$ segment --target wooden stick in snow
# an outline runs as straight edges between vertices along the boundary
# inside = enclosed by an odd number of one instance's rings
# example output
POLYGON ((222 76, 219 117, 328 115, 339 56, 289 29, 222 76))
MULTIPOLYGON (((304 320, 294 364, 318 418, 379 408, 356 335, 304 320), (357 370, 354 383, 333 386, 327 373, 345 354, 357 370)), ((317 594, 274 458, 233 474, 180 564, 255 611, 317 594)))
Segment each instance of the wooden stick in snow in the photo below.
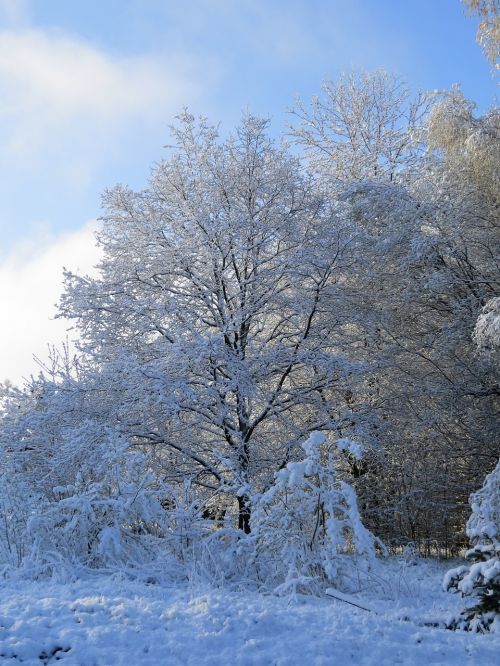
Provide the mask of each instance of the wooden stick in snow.
POLYGON ((338 600, 349 604, 365 611, 374 613, 379 614, 375 610, 362 606, 352 600, 352 598, 332 588, 328 588, 325 592, 325 594, 334 598, 338 600))

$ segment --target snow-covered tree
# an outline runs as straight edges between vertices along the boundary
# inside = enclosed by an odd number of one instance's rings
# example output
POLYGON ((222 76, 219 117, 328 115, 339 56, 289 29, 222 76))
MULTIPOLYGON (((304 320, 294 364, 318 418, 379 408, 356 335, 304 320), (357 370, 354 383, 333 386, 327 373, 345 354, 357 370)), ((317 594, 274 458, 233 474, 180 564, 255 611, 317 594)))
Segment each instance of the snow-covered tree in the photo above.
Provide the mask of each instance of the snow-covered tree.
POLYGON ((348 405, 355 421, 371 412, 364 424, 367 436, 379 444, 353 472, 367 522, 388 540, 438 544, 449 553, 464 521, 463 510, 467 498, 487 472, 498 452, 498 377, 489 363, 479 356, 471 338, 482 307, 499 293, 498 177, 499 167, 498 112, 494 110, 476 118, 473 105, 457 90, 434 97, 431 110, 424 104, 410 123, 406 98, 396 96, 388 78, 378 74, 346 79, 330 86, 327 98, 315 102, 311 111, 302 109, 302 126, 293 132, 323 190, 341 198, 353 228, 352 263, 342 278, 343 296, 351 306, 340 311, 345 355, 362 363, 365 371, 350 388, 348 405), (397 165, 389 168, 392 142, 399 145, 397 165), (378 114, 396 118, 394 126, 384 125, 378 114))
POLYGON ((443 584, 444 589, 458 591, 464 596, 474 598, 474 604, 467 607, 460 616, 449 621, 450 627, 482 632, 500 630, 500 460, 495 469, 486 477, 483 487, 470 498, 472 513, 467 524, 467 531, 472 547, 466 554, 466 558, 471 562, 470 566, 463 565, 447 572, 443 584))
POLYGON ((404 83, 396 77, 381 70, 372 72, 351 72, 341 75, 337 82, 326 81, 323 85, 322 96, 315 97, 309 106, 299 99, 292 114, 300 122, 291 126, 291 137, 302 149, 312 169, 321 176, 321 181, 328 191, 336 191, 354 182, 367 180, 389 182, 398 178, 402 172, 418 162, 422 147, 422 122, 429 108, 429 97, 422 94, 413 99, 404 83))
POLYGON ((334 392, 344 390, 350 370, 332 342, 331 320, 325 319, 326 301, 335 297, 345 249, 350 240, 349 231, 334 204, 319 198, 297 162, 266 136, 267 121, 246 116, 235 137, 221 142, 214 127, 185 113, 174 135, 173 155, 154 168, 148 189, 137 193, 119 185, 105 194, 103 224, 98 240, 104 254, 98 278, 67 276, 67 286, 60 313, 75 320, 83 336, 82 351, 98 365, 108 368, 106 378, 113 393, 121 392, 118 430, 137 445, 150 445, 167 478, 191 476, 199 486, 213 491, 222 486, 237 500, 240 529, 250 530, 249 495, 271 483, 275 471, 287 463, 300 442, 311 430, 334 428, 338 412, 334 392))

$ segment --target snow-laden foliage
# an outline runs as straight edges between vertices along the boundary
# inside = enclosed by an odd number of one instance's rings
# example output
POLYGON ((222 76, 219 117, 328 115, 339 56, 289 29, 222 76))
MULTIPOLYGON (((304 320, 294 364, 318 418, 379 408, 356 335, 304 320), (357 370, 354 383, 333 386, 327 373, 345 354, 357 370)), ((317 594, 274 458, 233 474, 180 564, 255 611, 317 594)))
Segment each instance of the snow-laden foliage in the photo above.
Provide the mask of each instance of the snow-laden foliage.
POLYGON ((160 504, 154 478, 148 470, 147 462, 141 452, 132 452, 124 439, 112 431, 96 431, 91 427, 84 427, 81 431, 74 433, 73 444, 78 445, 81 437, 88 444, 95 440, 94 459, 98 464, 78 472, 73 483, 52 487, 51 498, 28 520, 28 529, 33 540, 33 558, 50 566, 58 566, 62 559, 87 567, 97 568, 116 567, 125 564, 142 564, 153 557, 158 544, 165 515, 160 504))
MULTIPOLYGON (((3 451, 3 463, 9 466, 11 474, 4 475, 0 488, 4 524, 0 536, 1 567, 20 567, 26 576, 70 576, 87 569, 112 570, 125 569, 137 576, 155 578, 185 579, 207 583, 257 586, 282 593, 319 592, 327 583, 349 591, 354 579, 374 563, 376 545, 383 546, 362 524, 353 487, 341 480, 338 470, 340 459, 345 454, 360 459, 361 446, 344 438, 332 444, 319 432, 313 433, 302 446, 303 458, 288 464, 277 473, 273 483, 263 493, 251 493, 248 487, 233 488, 224 484, 215 492, 204 496, 195 480, 186 477, 183 483, 169 484, 153 473, 155 467, 151 451, 132 445, 117 431, 88 418, 78 426, 66 427, 57 447, 48 450, 49 460, 36 460, 36 467, 27 466, 24 455, 26 442, 17 450, 3 451), (250 534, 236 528, 238 510, 234 495, 249 494, 251 504, 250 534), (21 504, 22 512, 16 511, 15 500, 21 504), (39 475, 43 469, 46 474, 42 484, 39 475), (15 490, 8 478, 16 480, 15 490)), ((64 384, 56 389, 46 382, 45 407, 52 389, 54 402, 64 394, 64 384)), ((39 457, 43 458, 48 452, 40 448, 39 457)), ((36 441, 29 439, 30 449, 36 441)))
POLYGON ((467 531, 472 547, 466 554, 466 558, 472 562, 469 566, 463 565, 451 570, 446 574, 443 584, 444 588, 458 591, 464 596, 473 598, 475 602, 465 609, 460 616, 451 620, 450 627, 475 631, 498 631, 500 627, 500 460, 495 469, 486 477, 483 487, 470 498, 472 513, 467 524, 467 531))
POLYGON ((464 96, 460 89, 455 88, 433 107, 429 117, 428 138, 430 147, 443 150, 448 168, 457 175, 466 174, 468 179, 479 189, 484 197, 498 204, 499 198, 499 183, 498 166, 500 159, 500 114, 498 108, 493 108, 479 118, 474 116, 475 104, 464 96))
POLYGON ((252 536, 255 541, 257 565, 278 593, 302 592, 321 589, 326 582, 348 590, 352 584, 358 567, 367 568, 375 562, 375 545, 384 550, 383 545, 363 526, 358 509, 355 490, 339 478, 336 462, 339 452, 345 451, 360 459, 360 445, 345 439, 330 443, 321 432, 313 432, 303 445, 304 455, 302 460, 290 463, 277 473, 274 484, 262 495, 256 499, 252 516, 252 536))
POLYGON ((143 563, 155 556, 165 516, 160 503, 160 484, 157 476, 152 472, 151 455, 130 443, 116 428, 105 422, 110 413, 98 385, 82 374, 77 382, 75 378, 62 373, 56 382, 42 377, 29 384, 24 392, 12 390, 5 401, 0 444, 1 463, 4 473, 0 480, 0 506, 3 510, 4 527, 0 534, 0 554, 7 549, 11 556, 2 558, 2 564, 21 566, 33 573, 81 567, 101 568, 118 566, 124 563, 143 563))

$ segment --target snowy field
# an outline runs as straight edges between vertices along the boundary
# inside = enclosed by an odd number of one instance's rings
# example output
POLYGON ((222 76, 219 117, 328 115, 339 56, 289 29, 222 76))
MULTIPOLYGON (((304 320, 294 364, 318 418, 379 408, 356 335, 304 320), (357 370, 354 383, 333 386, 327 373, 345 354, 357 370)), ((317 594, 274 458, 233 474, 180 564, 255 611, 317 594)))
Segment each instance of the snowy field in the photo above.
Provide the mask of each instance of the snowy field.
POLYGON ((423 624, 444 618, 458 607, 459 598, 439 591, 443 568, 435 563, 404 564, 394 561, 383 565, 370 582, 370 589, 350 598, 372 608, 369 612, 330 598, 297 597, 293 599, 250 592, 232 592, 195 585, 173 586, 132 582, 116 576, 94 576, 65 584, 54 582, 3 582, 0 591, 0 664, 52 664, 57 661, 74 666, 205 665, 277 665, 414 664, 493 665, 499 663, 500 634, 481 635, 449 631, 423 624))

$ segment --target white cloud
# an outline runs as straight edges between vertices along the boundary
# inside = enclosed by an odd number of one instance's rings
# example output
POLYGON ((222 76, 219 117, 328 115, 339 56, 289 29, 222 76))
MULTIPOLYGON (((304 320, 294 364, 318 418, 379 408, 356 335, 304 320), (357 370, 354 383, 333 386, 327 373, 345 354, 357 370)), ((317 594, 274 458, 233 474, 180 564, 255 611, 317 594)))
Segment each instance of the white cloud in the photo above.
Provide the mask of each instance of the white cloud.
POLYGON ((8 379, 17 384, 32 373, 37 375, 39 367, 33 359, 33 354, 45 361, 48 355, 48 344, 60 345, 66 339, 68 322, 60 319, 55 319, 56 305, 62 292, 62 266, 81 274, 90 273, 99 259, 99 250, 95 244, 94 233, 97 222, 90 222, 78 231, 54 237, 46 237, 18 246, 0 266, 0 301, 2 313, 2 325, 0 329, 0 381, 8 379))
POLYGON ((80 176, 110 150, 116 149, 125 130, 129 133, 133 124, 139 122, 146 133, 150 124, 164 123, 183 105, 192 102, 210 78, 208 71, 196 72, 196 64, 187 58, 173 55, 118 56, 112 55, 81 39, 63 34, 26 29, 7 29, 0 32, 0 137, 1 161, 6 166, 13 161, 35 169, 48 161, 57 168, 58 161, 80 176))

